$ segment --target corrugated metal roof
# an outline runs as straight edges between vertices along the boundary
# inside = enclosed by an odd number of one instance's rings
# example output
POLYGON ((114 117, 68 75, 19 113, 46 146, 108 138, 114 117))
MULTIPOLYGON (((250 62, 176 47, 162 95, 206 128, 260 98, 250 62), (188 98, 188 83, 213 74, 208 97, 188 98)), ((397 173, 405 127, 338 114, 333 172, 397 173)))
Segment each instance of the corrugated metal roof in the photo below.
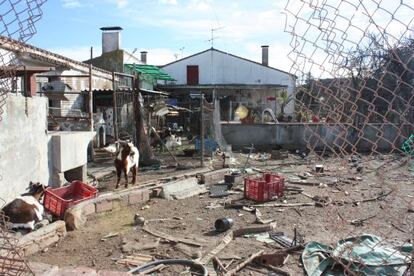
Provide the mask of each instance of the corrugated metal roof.
POLYGON ((134 70, 139 73, 152 77, 153 79, 160 80, 165 80, 172 81, 176 80, 163 71, 158 67, 153 65, 139 64, 125 64, 125 67, 129 70, 134 71, 134 70))

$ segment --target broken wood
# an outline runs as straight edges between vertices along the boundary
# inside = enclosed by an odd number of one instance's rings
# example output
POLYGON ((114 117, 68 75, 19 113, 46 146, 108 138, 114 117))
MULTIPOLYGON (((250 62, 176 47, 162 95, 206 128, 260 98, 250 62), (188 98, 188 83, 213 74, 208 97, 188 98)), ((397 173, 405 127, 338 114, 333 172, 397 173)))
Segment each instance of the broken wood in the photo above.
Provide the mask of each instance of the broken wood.
POLYGON ((123 244, 121 248, 121 251, 125 253, 130 253, 130 252, 146 250, 154 249, 158 248, 160 239, 158 239, 154 242, 146 243, 143 244, 139 242, 135 241, 128 241, 123 244))
POLYGON ((310 206, 314 206, 316 205, 315 202, 311 202, 307 203, 290 203, 292 204, 284 203, 271 203, 257 204, 251 206, 258 207, 301 207, 310 206))
POLYGON ((254 254, 253 254, 248 258, 239 264, 233 269, 227 272, 225 275, 226 276, 236 275, 239 270, 240 270, 250 263, 257 257, 261 256, 264 252, 263 250, 262 250, 258 252, 254 254))
POLYGON ((117 232, 115 233, 110 233, 106 235, 102 238, 101 237, 101 241, 104 241, 110 238, 118 236, 120 234, 117 232))
POLYGON ((190 245, 200 247, 202 247, 202 244, 195 242, 189 239, 183 238, 177 238, 172 236, 153 229, 148 229, 147 227, 143 227, 142 230, 152 235, 163 239, 168 241, 175 242, 179 242, 190 245))
POLYGON ((153 272, 162 270, 162 269, 166 268, 166 265, 162 264, 155 266, 146 270, 146 271, 139 273, 142 275, 147 275, 153 273, 153 272))
POLYGON ((409 232, 401 228, 393 223, 391 223, 392 226, 398 230, 404 233, 408 233, 409 232))
POLYGON ((351 224, 357 226, 361 226, 365 223, 364 222, 368 220, 376 217, 376 215, 371 216, 366 218, 360 219, 355 219, 350 221, 351 224))
POLYGON ((204 265, 205 265, 210 262, 210 260, 226 247, 233 239, 233 231, 230 231, 229 233, 225 235, 219 245, 212 250, 203 257, 201 258, 200 263, 204 265))
POLYGON ((269 254, 263 254, 259 256, 254 259, 254 263, 263 265, 267 264, 275 266, 280 266, 284 264, 284 262, 288 255, 286 252, 280 251, 280 252, 269 254))
POLYGON ((275 225, 273 224, 267 224, 269 225, 257 226, 242 228, 240 228, 233 231, 233 233, 234 237, 238 237, 242 236, 246 234, 252 234, 266 232, 272 231, 275 229, 275 225))
POLYGON ((272 222, 276 220, 274 219, 266 219, 266 220, 262 218, 262 214, 259 209, 255 208, 254 210, 256 218, 256 222, 260 224, 267 224, 272 222))
POLYGON ((213 258, 213 266, 214 264, 216 268, 217 267, 216 271, 218 271, 218 273, 227 273, 227 270, 219 259, 215 256, 213 258))
POLYGON ((270 265, 263 265, 264 267, 277 273, 278 273, 278 275, 286 276, 290 276, 292 275, 288 272, 280 268, 270 265))
POLYGON ((128 266, 140 266, 149 262, 153 261, 153 257, 149 255, 142 254, 139 254, 135 255, 131 255, 127 256, 124 258, 117 261, 118 264, 122 264, 128 266))

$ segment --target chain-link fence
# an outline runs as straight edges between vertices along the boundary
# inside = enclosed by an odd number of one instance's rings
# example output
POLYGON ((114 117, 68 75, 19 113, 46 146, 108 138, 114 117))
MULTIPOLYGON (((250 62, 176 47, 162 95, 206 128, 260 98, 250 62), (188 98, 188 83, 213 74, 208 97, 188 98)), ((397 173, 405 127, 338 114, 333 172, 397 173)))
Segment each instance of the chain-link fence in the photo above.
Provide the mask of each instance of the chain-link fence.
MULTIPOLYGON (((4 0, 0 2, 0 34, 5 39, 13 39, 19 42, 26 42, 36 33, 35 24, 42 16, 42 12, 41 7, 47 0, 4 0)), ((34 275, 33 271, 31 270, 21 254, 18 245, 18 240, 7 229, 7 220, 3 213, 4 212, 0 212, 0 275, 34 275)), ((0 122, 4 111, 3 108, 6 102, 7 94, 14 90, 13 84, 16 76, 17 60, 14 54, 10 51, 0 50, 0 122)), ((21 44, 11 42, 15 50, 19 51, 21 44)))
MULTIPOLYGON (((295 107, 297 115, 311 117, 315 124, 305 124, 305 138, 308 150, 314 153, 313 165, 321 164, 325 171, 314 174, 317 182, 330 177, 331 181, 328 186, 313 190, 315 194, 309 196, 322 207, 321 213, 325 227, 319 230, 323 233, 321 239, 332 244, 340 240, 335 250, 319 250, 329 267, 321 270, 354 275, 378 275, 402 275, 411 263, 411 251, 413 222, 413 168, 408 165, 413 162, 412 139, 414 131, 414 42, 413 37, 414 3, 410 1, 354 0, 295 1, 289 0, 285 6, 286 20, 285 31, 291 35, 291 50, 289 57, 293 64, 291 72, 298 77, 295 107), (367 242, 366 232, 377 237, 367 242), (355 239, 342 240, 356 235, 355 239), (387 244, 387 250, 382 249, 387 244)), ((306 267, 307 273, 317 268, 306 267)))

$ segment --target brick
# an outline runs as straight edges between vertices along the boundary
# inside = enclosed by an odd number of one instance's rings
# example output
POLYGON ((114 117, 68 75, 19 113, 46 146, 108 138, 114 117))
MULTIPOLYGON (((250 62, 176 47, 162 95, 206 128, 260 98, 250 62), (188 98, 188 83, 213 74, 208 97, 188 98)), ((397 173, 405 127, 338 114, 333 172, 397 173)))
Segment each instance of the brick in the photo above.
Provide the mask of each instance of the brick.
POLYGON ((82 207, 82 209, 83 215, 87 216, 96 212, 96 207, 94 203, 92 202, 90 203, 89 203, 82 207))
POLYGON ((105 199, 100 201, 99 201, 95 203, 96 207, 96 212, 98 213, 110 211, 112 210, 113 206, 112 200, 105 199))
POLYGON ((118 198, 113 200, 112 201, 112 209, 113 211, 118 210, 122 209, 121 208, 121 202, 120 198, 118 198))
POLYGON ((150 192, 149 190, 145 190, 143 191, 142 192, 142 201, 145 202, 150 200, 150 192))
POLYGON ((124 194, 120 195, 120 204, 123 208, 124 207, 129 205, 129 200, 128 202, 129 195, 127 194, 124 194))
POLYGON ((134 191, 133 193, 129 194, 129 199, 128 201, 130 205, 139 203, 143 201, 143 196, 142 191, 134 191))
POLYGON ((152 190, 151 197, 160 197, 161 191, 162 193, 162 188, 155 188, 152 190))

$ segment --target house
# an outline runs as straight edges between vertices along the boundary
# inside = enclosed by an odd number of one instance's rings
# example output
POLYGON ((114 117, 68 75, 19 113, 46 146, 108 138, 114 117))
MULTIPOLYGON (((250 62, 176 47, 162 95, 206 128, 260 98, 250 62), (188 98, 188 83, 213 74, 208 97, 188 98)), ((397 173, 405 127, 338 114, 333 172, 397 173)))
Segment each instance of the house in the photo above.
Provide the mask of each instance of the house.
POLYGON ((265 110, 277 115, 283 111, 286 115, 291 115, 294 111, 294 104, 292 100, 286 104, 282 104, 280 100, 281 93, 286 93, 288 97, 292 97, 295 87, 296 77, 289 73, 269 66, 268 61, 269 52, 267 46, 262 46, 262 63, 257 62, 213 48, 200 52, 160 67, 177 81, 163 83, 158 86, 169 92, 180 101, 184 102, 188 101, 188 96, 194 94, 203 92, 208 100, 213 94, 220 99, 221 120, 231 121, 235 119, 235 111, 238 106, 242 105, 248 108, 251 114, 256 113, 260 119, 265 110))
POLYGON ((89 107, 89 94, 82 91, 92 89, 106 89, 112 87, 112 73, 40 48, 5 37, 0 35, 0 49, 9 53, 12 59, 8 68, 4 67, 0 69, 10 74, 1 73, 2 81, 11 83, 10 89, 2 117, 1 128, 6 129, 0 137, 0 143, 7 146, 0 149, 0 156, 15 156, 11 158, 3 158, 0 167, 9 169, 1 171, 3 181, 7 187, 0 189, 0 197, 7 200, 23 192, 29 181, 38 181, 51 186, 59 186, 68 181, 76 179, 86 180, 87 149, 95 135, 92 126, 92 111, 89 107), (55 124, 55 128, 51 129, 51 123, 55 124), (14 167, 10 164, 20 164, 14 167))
MULTIPOLYGON (((114 86, 109 89, 103 90, 94 90, 94 110, 100 118, 99 121, 106 125, 106 134, 116 138, 131 139, 135 141, 135 123, 133 101, 136 77, 138 80, 138 85, 140 92, 144 97, 147 104, 151 101, 164 97, 169 94, 159 91, 155 91, 154 88, 158 81, 163 80, 173 81, 173 78, 163 72, 157 66, 147 64, 147 52, 142 50, 140 59, 133 54, 121 48, 121 27, 116 26, 114 27, 102 27, 102 54, 84 62, 109 71, 114 72, 114 86), (116 107, 116 113, 112 112, 116 107)), ((99 133, 102 133, 100 128, 99 133)), ((106 143, 100 143, 101 145, 106 143)))

